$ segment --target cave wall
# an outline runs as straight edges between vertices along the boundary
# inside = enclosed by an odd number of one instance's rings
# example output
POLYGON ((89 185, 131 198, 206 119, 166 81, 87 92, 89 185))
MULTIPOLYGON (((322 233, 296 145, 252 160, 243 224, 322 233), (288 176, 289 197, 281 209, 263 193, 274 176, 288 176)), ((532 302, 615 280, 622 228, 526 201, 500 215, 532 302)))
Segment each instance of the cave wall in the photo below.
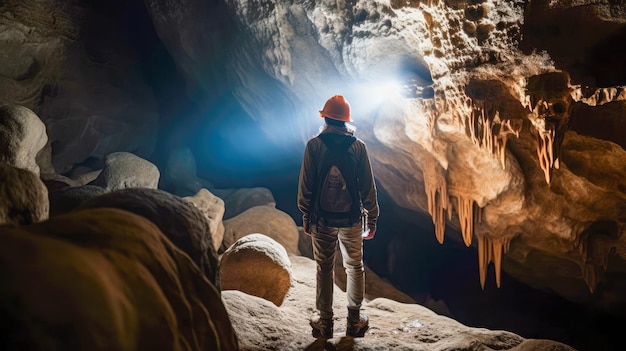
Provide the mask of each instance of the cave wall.
POLYGON ((626 99, 622 42, 626 25, 623 3, 611 1, 368 1, 178 0, 110 1, 4 1, 0 5, 0 103, 20 104, 32 109, 44 120, 51 143, 52 162, 57 173, 74 174, 91 159, 97 161, 113 151, 130 151, 149 158, 155 149, 167 152, 162 141, 174 132, 180 140, 204 118, 214 121, 251 119, 260 130, 291 159, 299 160, 306 140, 315 133, 321 122, 316 113, 330 95, 343 93, 351 103, 358 134, 369 146, 377 181, 400 207, 432 215, 437 241, 457 240, 477 250, 481 285, 493 278, 500 284, 501 269, 529 285, 608 310, 624 311, 624 296, 626 205, 626 157, 623 133, 626 99), (129 6, 150 18, 155 33, 173 61, 162 65, 149 59, 153 46, 138 47, 134 30, 146 30, 127 13, 129 6), (366 94, 364 86, 383 86, 391 78, 414 90, 414 96, 378 99, 366 94), (244 113, 211 109, 221 103, 236 101, 244 113), (173 105, 195 105, 193 118, 173 105), (166 74, 178 80, 167 90, 157 90, 167 81, 166 74), (444 236, 446 226, 462 232, 461 236, 444 236), (171 131, 177 122, 187 129, 171 131), (486 274, 493 263, 496 277, 486 274))
POLYGON ((37 1, 20 1, 6 0, 0 4, 0 104, 21 104, 33 110, 45 123, 51 146, 53 170, 61 174, 73 172, 88 160, 96 160, 89 166, 98 169, 98 162, 113 151, 130 151, 144 157, 150 156, 155 146, 159 121, 157 107, 151 87, 146 82, 139 59, 128 38, 127 28, 121 22, 125 9, 123 2, 59 1, 55 0, 37 1))

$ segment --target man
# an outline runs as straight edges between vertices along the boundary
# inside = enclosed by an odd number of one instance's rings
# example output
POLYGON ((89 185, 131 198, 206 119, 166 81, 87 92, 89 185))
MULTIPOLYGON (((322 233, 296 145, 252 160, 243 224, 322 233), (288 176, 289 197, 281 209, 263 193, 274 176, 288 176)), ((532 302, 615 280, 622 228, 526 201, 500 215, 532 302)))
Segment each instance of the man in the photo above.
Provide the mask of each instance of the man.
POLYGON ((333 338, 333 312, 334 256, 339 242, 347 277, 347 285, 348 313, 346 335, 353 337, 362 337, 369 326, 368 317, 360 311, 365 289, 364 274, 362 255, 363 239, 368 240, 374 238, 379 211, 376 188, 366 147, 361 140, 354 137, 355 128, 345 122, 351 122, 350 106, 343 96, 335 95, 328 100, 319 114, 326 121, 319 135, 309 140, 306 147, 300 173, 298 195, 298 206, 303 215, 303 225, 305 233, 312 237, 314 257, 317 264, 317 282, 316 305, 318 312, 310 321, 314 337, 333 338), (356 187, 353 208, 356 204, 356 217, 351 210, 338 215, 320 210, 320 184, 326 175, 322 173, 322 164, 325 164, 330 156, 343 156, 352 162, 342 161, 336 163, 351 163, 352 173, 344 167, 344 173, 332 177, 342 183, 344 190, 356 187), (336 145, 345 145, 344 149, 336 145))

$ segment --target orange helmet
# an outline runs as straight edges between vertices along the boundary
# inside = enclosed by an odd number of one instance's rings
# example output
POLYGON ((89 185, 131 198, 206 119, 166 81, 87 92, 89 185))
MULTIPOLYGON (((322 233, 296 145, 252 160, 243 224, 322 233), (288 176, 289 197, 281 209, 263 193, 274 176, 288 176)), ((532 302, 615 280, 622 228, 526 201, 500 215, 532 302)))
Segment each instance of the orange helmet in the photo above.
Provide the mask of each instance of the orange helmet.
POLYGON ((351 122, 350 105, 345 99, 342 95, 336 95, 328 99, 323 108, 320 112, 320 117, 326 117, 337 120, 345 122, 351 122))

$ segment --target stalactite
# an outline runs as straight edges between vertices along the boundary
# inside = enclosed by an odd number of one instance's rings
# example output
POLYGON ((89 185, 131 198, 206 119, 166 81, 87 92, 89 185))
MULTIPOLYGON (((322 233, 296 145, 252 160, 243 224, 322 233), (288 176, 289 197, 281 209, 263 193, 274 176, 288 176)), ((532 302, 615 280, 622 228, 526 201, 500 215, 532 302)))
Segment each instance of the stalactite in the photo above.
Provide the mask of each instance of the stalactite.
POLYGON ((503 254, 507 253, 510 247, 511 237, 506 237, 490 238, 485 235, 477 235, 478 253, 479 275, 481 287, 484 289, 489 263, 494 262, 494 267, 496 279, 496 284, 498 288, 501 286, 501 263, 503 254))
POLYGON ((582 276, 588 287, 592 295, 597 285, 597 274, 595 265, 583 263, 580 265, 581 269, 582 276))
POLYGON ((445 224, 445 212, 448 207, 448 199, 447 188, 444 179, 439 178, 435 181, 425 181, 425 187, 428 203, 428 210, 433 220, 435 228, 435 234, 437 239, 440 244, 443 244, 444 240, 445 224))
POLYGON ((551 127, 547 128, 545 132, 537 131, 537 153, 539 160, 540 165, 544 173, 546 182, 550 184, 553 166, 555 168, 554 153, 555 130, 552 125, 551 127))
POLYGON ((477 237, 478 249, 479 276, 481 287, 484 289, 488 267, 491 260, 491 253, 492 247, 489 243, 488 238, 482 236, 477 237))
POLYGON ((474 225, 474 202, 472 199, 468 199, 462 196, 457 196, 458 208, 458 212, 461 229, 462 234, 464 243, 468 247, 471 245, 473 233, 474 225))

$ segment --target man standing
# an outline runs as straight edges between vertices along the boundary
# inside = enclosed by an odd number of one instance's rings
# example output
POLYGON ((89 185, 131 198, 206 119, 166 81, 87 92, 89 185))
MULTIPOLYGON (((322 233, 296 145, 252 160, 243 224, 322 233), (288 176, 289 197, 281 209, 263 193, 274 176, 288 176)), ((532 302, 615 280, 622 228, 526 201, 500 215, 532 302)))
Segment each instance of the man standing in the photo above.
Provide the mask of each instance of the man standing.
POLYGON ((303 215, 303 226, 306 234, 312 237, 314 257, 317 264, 317 276, 316 307, 318 312, 310 321, 314 337, 333 338, 333 312, 334 258, 338 242, 340 247, 347 276, 347 286, 348 312, 346 335, 353 337, 362 337, 369 326, 368 317, 360 311, 365 289, 363 262, 363 239, 368 240, 374 237, 379 210, 376 189, 366 146, 361 140, 354 137, 355 128, 345 122, 351 122, 350 106, 343 96, 335 95, 328 100, 319 115, 326 120, 320 134, 308 141, 305 151, 299 179, 298 198, 298 206, 303 215))

